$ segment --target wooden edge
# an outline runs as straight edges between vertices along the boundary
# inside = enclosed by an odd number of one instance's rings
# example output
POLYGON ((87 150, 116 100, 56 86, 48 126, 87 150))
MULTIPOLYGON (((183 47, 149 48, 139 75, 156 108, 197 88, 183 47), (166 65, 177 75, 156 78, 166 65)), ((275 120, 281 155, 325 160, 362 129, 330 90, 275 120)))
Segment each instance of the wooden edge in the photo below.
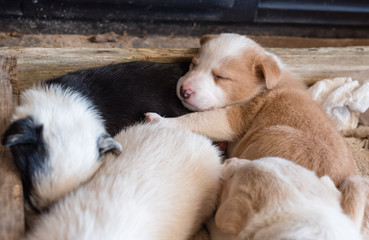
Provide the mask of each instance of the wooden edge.
MULTIPOLYGON (((9 148, 0 145, 0 220, 0 239, 5 240, 18 240, 24 233, 25 228, 24 217, 23 192, 22 185, 19 173, 14 164, 10 152, 9 148)), ((2 135, 8 126, 13 109, 17 103, 17 96, 16 94, 18 91, 16 87, 17 77, 17 71, 16 66, 17 62, 15 57, 10 57, 0 56, 0 120, 0 133, 2 135)))
MULTIPOLYGON (((117 63, 131 61, 145 61, 168 62, 189 60, 197 53, 198 49, 159 49, 115 48, 22 48, 18 47, 14 48, 3 48, 0 48, 0 55, 9 55, 16 56, 18 61, 18 81, 20 90, 27 88, 36 82, 42 81, 62 75, 68 72, 83 69, 117 63)), ((351 77, 358 80, 367 80, 369 77, 369 47, 345 47, 343 48, 267 48, 267 50, 279 56, 288 68, 296 75, 308 84, 312 84, 322 79, 338 77, 351 77)))

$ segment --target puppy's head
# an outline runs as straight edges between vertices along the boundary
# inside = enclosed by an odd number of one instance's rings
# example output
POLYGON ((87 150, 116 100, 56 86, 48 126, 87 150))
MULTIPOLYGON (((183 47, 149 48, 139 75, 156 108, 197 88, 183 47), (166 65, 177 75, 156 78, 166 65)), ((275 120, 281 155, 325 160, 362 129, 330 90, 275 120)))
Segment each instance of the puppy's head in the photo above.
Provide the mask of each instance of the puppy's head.
POLYGON ((16 165, 20 171, 24 188, 25 198, 34 209, 39 211, 47 207, 61 197, 81 184, 92 176, 102 162, 102 154, 110 150, 121 151, 120 143, 115 142, 111 136, 106 133, 99 115, 93 110, 88 101, 75 93, 69 92, 57 87, 36 87, 21 93, 21 105, 17 107, 11 124, 4 134, 2 140, 2 144, 10 147, 16 165))
POLYGON ((293 204, 304 198, 309 199, 318 199, 323 204, 339 206, 339 193, 330 178, 326 176, 319 178, 313 172, 284 159, 272 157, 251 161, 240 159, 233 159, 227 160, 223 172, 223 179, 225 183, 222 190, 220 205, 216 213, 215 220, 217 226, 222 232, 238 235, 247 224, 260 210, 269 211, 287 209, 282 205, 293 206, 299 206, 293 204))
POLYGON ((247 37, 236 34, 223 34, 219 35, 206 35, 200 40, 201 46, 198 55, 193 58, 191 63, 189 72, 180 79, 177 84, 177 95, 185 106, 191 110, 198 111, 208 110, 225 106, 233 103, 245 101, 256 95, 261 89, 266 88, 271 89, 279 82, 281 71, 281 62, 277 57, 267 52, 255 42, 247 37))

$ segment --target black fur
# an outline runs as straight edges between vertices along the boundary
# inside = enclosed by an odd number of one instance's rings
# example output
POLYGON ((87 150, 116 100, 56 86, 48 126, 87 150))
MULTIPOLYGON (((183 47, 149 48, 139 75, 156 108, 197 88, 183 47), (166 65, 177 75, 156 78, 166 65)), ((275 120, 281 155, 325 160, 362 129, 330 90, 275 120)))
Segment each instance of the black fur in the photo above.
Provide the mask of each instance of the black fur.
MULTIPOLYGON (((78 92, 91 101, 94 109, 98 111, 104 121, 107 132, 112 135, 116 134, 122 129, 144 119, 144 113, 149 112, 156 112, 163 116, 169 117, 173 117, 185 114, 190 112, 182 104, 176 95, 176 84, 179 78, 185 74, 188 70, 189 62, 175 63, 129 62, 84 70, 75 72, 44 82, 43 85, 50 85, 57 84, 62 86, 62 88, 78 92)), ((20 119, 11 124, 3 136, 2 143, 4 145, 10 146, 14 160, 21 173, 24 190, 25 199, 28 200, 32 191, 32 177, 41 171, 47 171, 47 161, 48 157, 47 148, 42 137, 42 126, 35 126, 34 122, 31 117, 20 119)), ((111 146, 109 145, 98 150, 104 151, 111 146)), ((32 202, 28 201, 31 206, 32 202)))
POLYGON ((43 84, 59 84, 66 88, 79 92, 91 100, 104 119, 107 131, 111 135, 117 134, 121 129, 144 119, 144 113, 149 112, 155 112, 163 116, 170 117, 174 117, 188 113, 190 111, 184 107, 176 94, 176 84, 179 78, 185 74, 188 70, 189 62, 174 63, 134 62, 130 62, 83 70, 68 74, 52 80, 47 81, 43 84))
POLYGON ((42 171, 47 171, 45 162, 47 158, 47 152, 42 136, 42 126, 36 126, 32 118, 28 117, 29 118, 20 119, 12 123, 3 135, 2 144, 6 146, 10 146, 11 151, 16 165, 20 171, 23 185, 24 196, 28 202, 32 205, 29 200, 30 194, 33 188, 32 182, 33 184, 32 178, 35 174, 39 174, 42 171))

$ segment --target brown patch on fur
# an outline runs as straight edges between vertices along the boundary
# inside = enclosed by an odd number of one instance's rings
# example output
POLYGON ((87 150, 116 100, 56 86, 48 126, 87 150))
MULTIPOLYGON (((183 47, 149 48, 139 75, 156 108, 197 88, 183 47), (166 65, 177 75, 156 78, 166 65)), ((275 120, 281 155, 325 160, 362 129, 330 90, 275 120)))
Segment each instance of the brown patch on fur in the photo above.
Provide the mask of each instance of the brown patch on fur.
POLYGON ((278 179, 276 179, 274 175, 268 172, 258 170, 258 168, 253 166, 244 166, 237 169, 230 169, 232 177, 228 179, 223 187, 220 206, 216 213, 215 220, 216 224, 223 232, 238 235, 245 226, 251 217, 265 207, 270 198, 277 202, 282 201, 286 198, 288 194, 279 191, 275 191, 281 183, 277 183, 278 179))
POLYGON ((281 71, 277 63, 273 58, 271 55, 268 55, 264 54, 256 58, 256 63, 254 64, 254 68, 259 79, 264 79, 267 88, 270 89, 274 88, 278 83, 280 78, 281 72, 281 71))
POLYGON ((353 159, 342 137, 324 111, 318 104, 314 102, 308 94, 304 85, 287 72, 282 71, 273 57, 265 53, 261 47, 257 46, 249 49, 239 58, 226 59, 220 67, 214 70, 231 79, 217 81, 217 85, 221 87, 228 97, 228 104, 241 103, 237 105, 232 105, 227 108, 227 112, 229 123, 234 132, 240 137, 234 149, 229 152, 230 157, 246 158, 251 160, 268 156, 275 156, 288 159, 316 172, 318 176, 329 175, 337 186, 349 176, 357 174, 353 159))
POLYGON ((200 43, 201 47, 203 45, 208 41, 218 36, 219 35, 209 34, 205 34, 207 35, 203 35, 200 39, 200 43))
POLYGON ((269 89, 273 88, 278 84, 281 75, 281 71, 277 63, 272 56, 260 51, 260 47, 256 46, 255 48, 247 49, 243 55, 237 58, 225 59, 221 65, 212 71, 214 75, 219 75, 228 79, 215 80, 217 85, 221 87, 228 97, 228 103, 244 101, 248 100, 259 93, 265 86, 269 89))
POLYGON ((352 157, 342 137, 337 130, 332 122, 326 115, 323 109, 311 99, 304 89, 291 89, 280 84, 277 88, 270 90, 264 91, 249 101, 236 108, 230 109, 227 111, 229 121, 233 130, 238 133, 245 132, 240 137, 234 150, 229 153, 231 157, 235 157, 246 158, 251 160, 268 156, 275 156, 288 159, 307 168, 315 171, 318 176, 329 175, 338 186, 348 176, 356 174, 354 162, 352 157))
POLYGON ((364 239, 369 239, 369 204, 368 200, 369 196, 369 179, 364 177, 358 176, 353 176, 348 178, 338 187, 341 192, 341 205, 343 210, 345 214, 349 216, 361 230, 364 239))

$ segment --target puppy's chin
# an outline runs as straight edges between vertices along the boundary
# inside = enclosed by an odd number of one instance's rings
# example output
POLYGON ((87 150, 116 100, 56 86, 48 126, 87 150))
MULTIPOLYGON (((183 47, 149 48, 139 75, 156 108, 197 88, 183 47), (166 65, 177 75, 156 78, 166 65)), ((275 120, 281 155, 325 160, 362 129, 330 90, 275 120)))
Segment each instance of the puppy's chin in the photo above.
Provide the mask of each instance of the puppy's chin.
POLYGON ((214 109, 214 107, 204 108, 196 106, 187 102, 185 101, 187 100, 181 100, 183 105, 188 109, 192 111, 198 112, 210 110, 214 109))

